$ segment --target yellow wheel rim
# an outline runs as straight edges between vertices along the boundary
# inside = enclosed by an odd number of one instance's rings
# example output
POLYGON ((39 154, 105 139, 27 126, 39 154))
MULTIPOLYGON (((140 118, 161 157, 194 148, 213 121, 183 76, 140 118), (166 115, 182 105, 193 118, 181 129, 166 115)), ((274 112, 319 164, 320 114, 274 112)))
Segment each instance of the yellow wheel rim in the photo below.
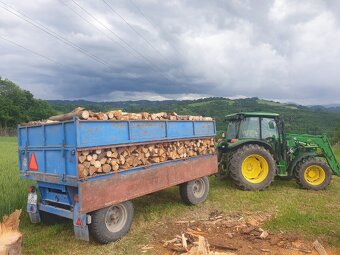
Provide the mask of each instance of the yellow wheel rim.
POLYGON ((321 166, 316 165, 312 165, 308 167, 307 167, 304 173, 304 178, 308 184, 315 186, 317 186, 321 184, 325 181, 326 177, 326 174, 324 170, 321 166))
POLYGON ((267 160, 263 157, 257 154, 253 154, 244 159, 241 166, 242 170, 242 174, 245 179, 249 182, 254 183, 260 183, 266 179, 268 175, 269 171, 269 168, 267 160))

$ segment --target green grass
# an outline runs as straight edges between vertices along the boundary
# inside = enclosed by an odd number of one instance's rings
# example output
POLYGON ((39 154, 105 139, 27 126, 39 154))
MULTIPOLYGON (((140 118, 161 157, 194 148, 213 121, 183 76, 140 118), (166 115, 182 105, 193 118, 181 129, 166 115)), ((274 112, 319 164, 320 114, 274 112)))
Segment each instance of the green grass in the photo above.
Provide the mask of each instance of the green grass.
MULTIPOLYGON (((276 181, 268 190, 261 192, 246 192, 238 190, 228 180, 218 180, 211 176, 211 189, 208 201, 202 204, 193 207, 185 206, 180 200, 177 187, 172 188, 134 200, 135 212, 134 222, 130 233, 120 241, 106 245, 99 245, 93 242, 89 243, 75 240, 73 233, 72 223, 68 223, 50 226, 39 224, 35 225, 30 223, 24 211, 22 216, 21 229, 24 234, 24 254, 136 254, 140 253, 140 245, 147 244, 156 238, 153 234, 153 230, 157 228, 160 221, 172 220, 190 216, 199 218, 206 217, 210 211, 217 209, 227 214, 235 212, 252 212, 256 213, 271 212, 276 216, 265 224, 265 228, 274 231, 288 231, 300 234, 310 239, 321 238, 328 240, 330 244, 340 246, 340 236, 335 233, 340 233, 340 204, 338 200, 340 196, 340 178, 334 176, 332 184, 325 191, 315 192, 298 189, 294 181, 276 181)), ((16 138, 0 138, 0 216, 10 212, 17 208, 25 208, 27 189, 31 182, 19 178, 17 163, 17 143, 16 138)), ((336 154, 340 159, 340 149, 336 149, 336 154)))

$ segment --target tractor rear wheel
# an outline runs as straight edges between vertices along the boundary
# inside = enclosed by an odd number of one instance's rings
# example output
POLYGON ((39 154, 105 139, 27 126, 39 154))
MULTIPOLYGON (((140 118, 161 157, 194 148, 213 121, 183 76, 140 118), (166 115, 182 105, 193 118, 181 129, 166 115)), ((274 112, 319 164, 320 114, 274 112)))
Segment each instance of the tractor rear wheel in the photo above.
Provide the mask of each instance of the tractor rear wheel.
POLYGON ((274 179, 276 172, 276 165, 273 157, 270 152, 263 147, 255 144, 248 145, 244 145, 235 152, 232 155, 230 159, 230 170, 229 168, 230 175, 234 182, 240 189, 245 190, 262 190, 266 188, 271 184, 274 179))
POLYGON ((302 188, 312 190, 321 190, 325 188, 329 185, 332 176, 332 172, 328 164, 324 161, 318 158, 307 158, 300 161, 297 165, 294 172, 297 184, 302 188))

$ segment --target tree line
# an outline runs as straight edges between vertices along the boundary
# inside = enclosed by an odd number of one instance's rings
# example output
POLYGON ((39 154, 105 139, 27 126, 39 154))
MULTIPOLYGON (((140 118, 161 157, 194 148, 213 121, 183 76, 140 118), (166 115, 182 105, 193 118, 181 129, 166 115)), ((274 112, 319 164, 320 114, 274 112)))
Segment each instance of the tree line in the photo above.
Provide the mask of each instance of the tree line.
POLYGON ((49 105, 47 101, 36 99, 33 96, 29 91, 23 90, 17 85, 11 81, 7 79, 2 79, 0 76, 0 128, 3 132, 7 130, 14 129, 19 123, 28 122, 32 120, 45 119, 52 115, 57 112, 49 105))
POLYGON ((285 119, 287 132, 294 133, 305 133, 314 135, 318 134, 327 133, 333 143, 340 141, 340 114, 328 110, 324 108, 313 108, 291 104, 283 104, 257 98, 251 98, 231 100, 223 97, 208 98, 195 100, 188 100, 178 101, 174 100, 164 101, 149 101, 145 100, 137 101, 113 102, 93 102, 81 100, 75 101, 65 101, 57 100, 47 101, 35 99, 29 91, 23 90, 17 85, 9 80, 0 78, 0 130, 16 129, 17 124, 34 120, 45 119, 52 115, 69 112, 76 107, 81 106, 94 111, 106 111, 114 109, 121 109, 128 112, 139 112, 144 111, 153 113, 162 111, 169 112, 177 112, 178 114, 199 115, 210 116, 216 119, 217 130, 222 133, 226 128, 226 124, 224 121, 225 115, 244 111, 273 112, 282 114, 285 119))

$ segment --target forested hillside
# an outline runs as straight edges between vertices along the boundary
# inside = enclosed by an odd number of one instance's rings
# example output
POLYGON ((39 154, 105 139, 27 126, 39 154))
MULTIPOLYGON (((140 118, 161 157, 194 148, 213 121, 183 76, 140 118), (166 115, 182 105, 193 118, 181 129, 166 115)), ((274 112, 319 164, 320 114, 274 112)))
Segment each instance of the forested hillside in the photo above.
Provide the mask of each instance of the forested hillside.
POLYGON ((23 90, 17 85, 8 80, 4 80, 0 78, 0 131, 9 128, 14 128, 20 123, 35 120, 45 119, 54 114, 68 112, 79 106, 95 111, 107 111, 113 109, 122 109, 128 112, 139 112, 143 111, 152 112, 175 112, 179 114, 198 115, 211 116, 215 118, 217 123, 217 128, 220 132, 225 129, 224 116, 232 113, 244 111, 262 111, 279 113, 284 115, 288 132, 305 133, 314 134, 327 133, 334 142, 340 140, 340 113, 333 111, 321 106, 313 107, 309 107, 292 104, 284 104, 256 98, 239 99, 233 100, 225 98, 207 98, 203 99, 178 101, 174 100, 162 101, 149 101, 145 100, 139 101, 111 102, 93 102, 81 100, 71 101, 52 100, 47 102, 43 100, 35 99, 29 91, 23 90))

